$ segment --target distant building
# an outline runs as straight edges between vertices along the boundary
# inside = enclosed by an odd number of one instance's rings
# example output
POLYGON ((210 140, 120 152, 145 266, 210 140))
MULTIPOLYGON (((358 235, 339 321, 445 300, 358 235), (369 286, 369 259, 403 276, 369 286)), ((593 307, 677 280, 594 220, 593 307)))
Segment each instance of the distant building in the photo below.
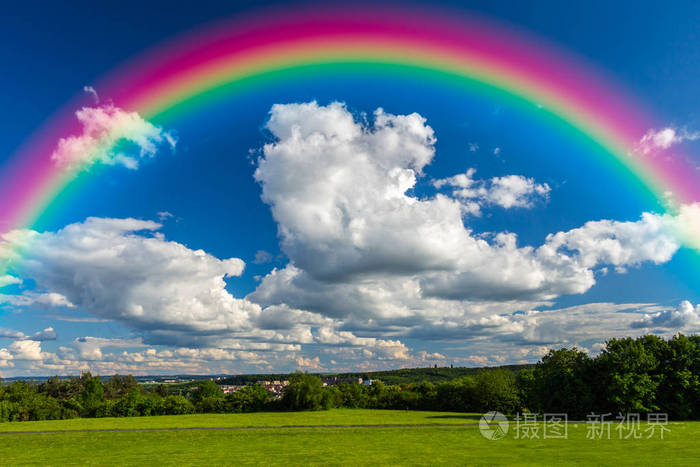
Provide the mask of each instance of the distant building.
POLYGON ((275 380, 273 381, 257 381, 255 384, 262 386, 271 393, 274 398, 278 399, 282 397, 283 393, 285 387, 289 385, 289 380, 275 380))
POLYGON ((363 378, 341 377, 325 377, 327 378, 322 378, 322 382, 324 386, 332 386, 337 385, 341 383, 356 384, 363 384, 363 378))

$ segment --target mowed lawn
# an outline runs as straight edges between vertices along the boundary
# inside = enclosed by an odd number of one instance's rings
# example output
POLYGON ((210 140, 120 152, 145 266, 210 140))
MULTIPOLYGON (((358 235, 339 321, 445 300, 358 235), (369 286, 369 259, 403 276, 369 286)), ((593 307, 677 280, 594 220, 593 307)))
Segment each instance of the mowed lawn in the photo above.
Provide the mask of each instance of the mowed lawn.
POLYGON ((0 432, 94 429, 240 427, 244 426, 355 425, 437 425, 408 427, 302 428, 261 428, 247 429, 40 433, 0 435, 0 465, 231 465, 252 464, 307 465, 311 464, 342 465, 360 464, 405 465, 418 464, 505 465, 697 465, 700 458, 700 423, 670 423, 664 438, 618 440, 613 429, 612 439, 586 440, 587 424, 570 425, 568 439, 515 440, 511 431, 501 440, 493 441, 483 438, 477 426, 448 427, 439 425, 478 422, 478 416, 467 414, 339 409, 326 412, 175 416, 119 419, 98 419, 0 424, 0 432))

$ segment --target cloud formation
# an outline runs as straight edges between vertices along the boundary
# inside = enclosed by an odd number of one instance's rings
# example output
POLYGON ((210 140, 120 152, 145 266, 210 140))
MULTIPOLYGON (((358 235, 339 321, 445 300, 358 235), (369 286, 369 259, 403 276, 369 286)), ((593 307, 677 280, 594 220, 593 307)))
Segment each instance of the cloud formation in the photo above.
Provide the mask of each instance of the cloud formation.
POLYGON ((435 180, 433 184, 437 189, 448 187, 452 188, 452 196, 463 201, 465 212, 470 214, 479 215, 483 205, 495 205, 506 209, 515 208, 533 208, 537 201, 547 201, 551 189, 547 183, 539 184, 533 179, 518 175, 509 175, 498 177, 494 177, 488 180, 475 180, 473 176, 477 170, 470 168, 467 172, 447 178, 435 180))
POLYGON ((83 309, 94 316, 125 322, 140 329, 185 329, 201 332, 221 332, 245 327, 252 315, 259 313, 259 306, 235 298, 225 290, 225 278, 239 276, 245 267, 243 260, 235 258, 220 260, 200 250, 192 250, 178 243, 166 241, 161 235, 152 233, 161 227, 157 222, 132 219, 108 219, 90 218, 82 223, 72 224, 56 232, 15 231, 5 236, 5 242, 15 242, 22 246, 31 245, 18 260, 25 275, 33 279, 41 289, 49 291, 55 295, 17 296, 15 300, 38 300, 42 297, 62 297, 53 304, 70 304, 83 309))
POLYGON ((171 134, 143 119, 138 113, 125 111, 110 104, 94 107, 84 107, 76 112, 76 116, 82 126, 82 134, 60 139, 51 157, 57 166, 70 170, 77 170, 97 164, 120 165, 130 169, 137 169, 141 159, 154 157, 159 147, 165 144, 174 149, 177 139, 171 134))
POLYGON ((685 300, 676 309, 668 309, 645 315, 640 319, 632 323, 632 327, 637 328, 663 328, 675 330, 697 331, 700 330, 700 305, 694 307, 689 301, 685 300))
POLYGON ((0 288, 3 287, 14 284, 18 284, 22 282, 19 278, 6 274, 2 274, 4 275, 0 275, 0 288))
POLYGON ((350 318, 424 316, 443 312, 461 301, 528 301, 549 300, 564 294, 585 293, 595 282, 594 269, 610 264, 622 270, 649 261, 657 263, 666 262, 681 245, 671 231, 671 217, 647 213, 635 222, 598 221, 586 224, 582 228, 550 235, 540 247, 520 247, 513 232, 476 236, 463 222, 463 198, 486 201, 506 207, 529 206, 533 196, 546 196, 550 187, 517 175, 497 177, 487 182, 474 182, 471 172, 435 182, 438 187, 453 186, 458 193, 418 198, 410 192, 434 155, 435 134, 420 115, 395 116, 378 109, 372 124, 359 123, 341 103, 323 106, 313 103, 273 106, 268 127, 277 141, 265 145, 255 176, 278 224, 282 247, 291 264, 266 276, 249 298, 265 306, 284 304, 337 317, 350 318), (447 302, 438 308, 433 300, 447 302))
POLYGON ((643 154, 649 154, 659 150, 665 150, 674 145, 687 141, 692 141, 700 139, 700 131, 689 131, 686 129, 679 129, 671 127, 667 127, 660 130, 652 129, 648 130, 638 143, 637 150, 643 154))
MULTIPOLYGON (((273 106, 267 126, 275 139, 262 149, 255 177, 277 223, 281 247, 290 263, 265 275, 254 292, 240 299, 227 290, 226 281, 242 275, 245 265, 239 258, 222 259, 165 238, 157 221, 90 218, 55 232, 13 231, 0 239, 0 259, 17 266, 3 279, 6 285, 26 282, 37 286, 20 294, 0 295, 0 302, 21 312, 36 307, 48 308, 68 320, 107 320, 120 322, 129 334, 118 339, 82 335, 52 352, 41 351, 42 341, 57 338, 53 328, 26 334, 3 328, 0 338, 11 342, 0 349, 0 367, 25 374, 76 371, 152 373, 175 371, 201 373, 306 369, 370 369, 443 363, 475 365, 531 361, 542 355, 548 346, 578 345, 593 352, 604 338, 656 329, 671 332, 695 327, 698 310, 685 302, 677 310, 650 304, 595 304, 552 310, 552 301, 562 295, 585 293, 609 267, 621 273, 645 263, 664 264, 681 246, 681 239, 700 238, 700 205, 680 206, 675 214, 644 213, 639 219, 627 221, 600 220, 546 236, 538 246, 521 246, 514 232, 473 232, 464 207, 534 208, 548 199, 550 186, 515 173, 476 181, 473 170, 433 182, 434 191, 417 197, 413 190, 435 156, 435 134, 419 114, 393 115, 378 109, 369 123, 355 118, 340 102, 326 106, 310 103, 273 106), (406 339, 438 345, 428 349, 408 348, 406 339)), ((274 258, 261 249, 253 262, 262 264, 274 258)))
POLYGON ((84 85, 86 86, 83 86, 83 91, 91 96, 92 96, 93 100, 95 104, 99 104, 100 101, 99 96, 97 92, 94 87, 88 85, 84 85))

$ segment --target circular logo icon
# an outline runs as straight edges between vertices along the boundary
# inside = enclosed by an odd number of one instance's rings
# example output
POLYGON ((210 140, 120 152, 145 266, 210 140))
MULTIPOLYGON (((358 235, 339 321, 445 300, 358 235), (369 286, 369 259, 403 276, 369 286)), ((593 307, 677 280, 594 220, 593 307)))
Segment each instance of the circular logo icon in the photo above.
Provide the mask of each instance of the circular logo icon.
POLYGON ((509 427, 508 417, 499 412, 493 410, 482 415, 479 424, 479 428, 482 435, 489 440, 498 440, 503 438, 507 434, 509 427))

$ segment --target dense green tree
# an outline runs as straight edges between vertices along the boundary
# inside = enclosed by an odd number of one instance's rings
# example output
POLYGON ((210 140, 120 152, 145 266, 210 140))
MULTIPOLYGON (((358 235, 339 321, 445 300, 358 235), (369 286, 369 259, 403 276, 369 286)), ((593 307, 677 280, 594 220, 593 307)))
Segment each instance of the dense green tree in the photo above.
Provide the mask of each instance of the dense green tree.
POLYGON ((156 387, 154 392, 159 396, 164 398, 168 396, 168 392, 166 386, 163 384, 158 384, 156 387))
MULTIPOLYGON (((317 410, 332 407, 356 407, 382 409, 440 410, 468 412, 495 410, 511 414, 524 408, 540 412, 565 412, 576 419, 589 413, 666 411, 672 419, 700 418, 700 336, 687 337, 680 334, 667 340, 651 335, 638 338, 611 339, 598 357, 592 359, 577 349, 551 350, 535 367, 515 372, 508 369, 481 370, 474 374, 440 382, 421 381, 389 385, 379 381, 369 385, 343 383, 325 388, 317 375, 295 373, 281 400, 274 400, 263 386, 251 385, 225 396, 213 380, 200 381, 190 394, 191 398, 168 395, 164 385, 144 392, 133 377, 116 375, 105 382, 89 373, 69 378, 52 377, 40 384, 17 381, 10 384, 0 384, 0 421, 42 420, 78 417, 129 416, 217 412, 228 413, 267 410, 317 410)), ((442 369, 429 369, 437 374, 443 374, 442 369)))
POLYGON ((87 416, 95 416, 101 405, 103 405, 104 395, 104 389, 101 381, 99 377, 94 377, 88 372, 83 374, 80 378, 84 387, 78 398, 83 409, 83 413, 87 416))
POLYGON ((654 377, 658 384, 655 401, 660 410, 666 412, 672 419, 685 419, 694 418, 700 415, 696 410, 695 400, 700 388, 700 374, 694 371, 694 367, 699 358, 699 350, 695 342, 682 334, 678 334, 669 340, 665 341, 654 336, 646 336, 642 339, 647 348, 653 351, 658 364, 654 377))
POLYGON ((438 409, 448 411, 472 412, 477 410, 476 393, 476 382, 474 377, 467 376, 450 381, 439 383, 436 388, 437 396, 436 395, 438 409))
POLYGON ((244 387, 232 393, 225 396, 224 411, 228 413, 251 412, 263 410, 270 400, 271 396, 270 392, 262 386, 256 384, 244 387))
POLYGON ((564 348, 557 350, 551 350, 547 353, 530 373, 534 381, 529 381, 527 372, 519 378, 522 393, 526 393, 526 399, 530 409, 546 413, 567 413, 571 417, 579 419, 585 418, 586 414, 595 410, 595 397, 592 390, 594 385, 593 360, 585 353, 575 348, 569 349, 564 348))
POLYGON ((474 387, 476 407, 478 411, 484 412, 494 410, 509 414, 515 413, 521 409, 519 396, 519 392, 514 374, 507 370, 495 369, 493 370, 483 370, 476 374, 474 387))
POLYGON ((134 388, 138 387, 138 383, 132 375, 122 376, 115 374, 104 384, 104 393, 106 398, 111 399, 117 399, 126 395, 134 388))
POLYGON ((608 340, 606 346, 595 362, 595 375, 597 387, 600 392, 599 402, 605 406, 598 410, 613 412, 632 413, 637 412, 645 413, 658 410, 655 400, 656 392, 659 382, 656 376, 659 363, 650 347, 650 343, 645 344, 642 339, 625 338, 608 340))
POLYGON ((210 380, 205 380, 198 383, 195 389, 192 394, 192 400, 195 404, 200 402, 206 399, 213 398, 223 399, 223 393, 221 389, 214 381, 210 380))
POLYGON ((330 397, 324 391, 321 379, 316 375, 311 375, 307 373, 298 373, 291 376, 289 385, 285 388, 282 400, 282 406, 289 410, 319 410, 330 407, 331 402, 330 397))
POLYGON ((170 395, 165 398, 162 403, 163 410, 163 414, 171 415, 175 415, 188 414, 194 413, 195 409, 191 401, 185 397, 180 395, 170 395))
POLYGON ((359 408, 366 408, 368 397, 363 389, 362 385, 343 382, 333 388, 334 404, 336 407, 359 408))

